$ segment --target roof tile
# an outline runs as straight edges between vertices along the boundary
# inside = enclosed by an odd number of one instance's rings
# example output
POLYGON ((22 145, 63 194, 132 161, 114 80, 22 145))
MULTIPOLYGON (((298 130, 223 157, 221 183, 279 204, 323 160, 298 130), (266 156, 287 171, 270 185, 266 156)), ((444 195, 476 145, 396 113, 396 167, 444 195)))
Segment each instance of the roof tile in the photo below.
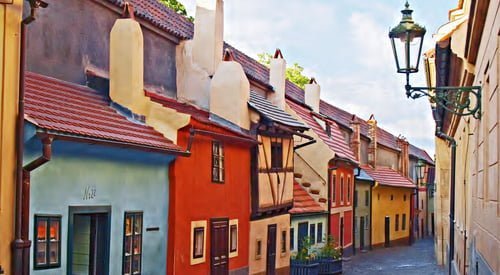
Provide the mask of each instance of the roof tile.
POLYGON ((386 167, 379 167, 373 168, 367 165, 364 165, 360 167, 372 178, 381 185, 386 186, 392 187, 396 187, 415 188, 415 184, 409 179, 403 176, 396 171, 390 168, 386 167))
POLYGON ((289 210, 289 214, 300 214, 311 213, 326 212, 309 194, 306 190, 301 187, 298 183, 294 181, 293 198, 294 198, 293 203, 293 208, 289 210))

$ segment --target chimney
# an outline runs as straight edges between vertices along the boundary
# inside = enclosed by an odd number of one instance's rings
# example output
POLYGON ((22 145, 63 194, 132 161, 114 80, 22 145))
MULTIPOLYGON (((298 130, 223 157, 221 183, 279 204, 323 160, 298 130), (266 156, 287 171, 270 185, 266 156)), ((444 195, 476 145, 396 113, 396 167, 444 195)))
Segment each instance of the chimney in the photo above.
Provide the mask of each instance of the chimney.
POLYGON ((195 18, 195 22, 193 42, 193 61, 196 63, 211 76, 213 75, 222 59, 223 49, 223 0, 197 0, 197 4, 195 18))
POLYGON ((143 37, 140 25, 134 18, 134 14, 133 7, 126 1, 122 17, 116 20, 112 28, 110 35, 110 67, 109 71, 110 83, 110 96, 113 101, 127 108, 137 114, 143 114, 146 102, 146 97, 144 96, 143 81, 143 37))
POLYGON ((353 132, 352 131, 351 142, 351 149, 353 152, 356 158, 356 160, 360 161, 361 147, 360 149, 361 144, 360 135, 360 123, 356 115, 353 115, 350 124, 350 126, 353 132))
POLYGON ((305 85, 305 104, 311 107, 314 112, 319 113, 320 93, 320 87, 317 83, 315 79, 316 78, 311 78, 310 83, 305 85))
POLYGON ((373 114, 372 114, 367 122, 369 126, 369 132, 370 142, 368 148, 368 164, 374 168, 376 167, 377 155, 377 122, 373 114))
POLYGON ((397 143, 401 151, 400 159, 399 168, 400 173, 405 177, 409 177, 409 143, 404 136, 399 136, 397 139, 397 143))
POLYGON ((242 67, 239 63, 235 62, 232 54, 230 50, 226 50, 223 61, 219 65, 212 79, 210 93, 210 112, 237 125, 241 128, 248 130, 250 125, 250 117, 248 107, 248 102, 250 95, 250 85, 248 80, 242 67))
POLYGON ((270 102, 279 108, 283 110, 285 109, 285 86, 286 80, 285 76, 286 70, 286 62, 280 50, 281 49, 276 49, 274 56, 270 61, 270 83, 274 89, 274 93, 271 93, 268 98, 270 102))

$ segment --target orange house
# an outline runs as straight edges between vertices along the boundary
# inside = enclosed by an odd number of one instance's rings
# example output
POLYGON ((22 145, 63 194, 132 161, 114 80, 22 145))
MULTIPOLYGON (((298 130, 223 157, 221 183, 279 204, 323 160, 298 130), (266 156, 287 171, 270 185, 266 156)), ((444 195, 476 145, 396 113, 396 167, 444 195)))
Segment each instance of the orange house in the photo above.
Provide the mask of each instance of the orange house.
POLYGON ((224 274, 227 270, 237 272, 246 272, 248 267, 248 252, 250 205, 250 147, 256 144, 255 140, 243 133, 213 121, 208 112, 157 94, 146 92, 152 100, 174 110, 191 115, 190 123, 178 131, 178 145, 191 151, 191 156, 175 162, 170 168, 170 194, 168 248, 167 257, 167 274, 224 274))

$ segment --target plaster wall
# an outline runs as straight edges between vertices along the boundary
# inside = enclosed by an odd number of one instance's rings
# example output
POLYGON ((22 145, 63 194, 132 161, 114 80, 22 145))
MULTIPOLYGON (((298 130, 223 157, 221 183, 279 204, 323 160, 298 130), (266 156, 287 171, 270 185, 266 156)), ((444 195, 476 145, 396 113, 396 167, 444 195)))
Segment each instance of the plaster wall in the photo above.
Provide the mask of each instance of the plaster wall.
POLYGON ((355 181, 355 190, 357 193, 357 206, 355 206, 355 222, 353 227, 355 239, 355 247, 356 249, 360 248, 360 244, 361 230, 365 231, 364 232, 364 245, 365 249, 369 246, 370 242, 369 237, 371 227, 370 214, 370 183, 362 181, 355 181), (360 223, 361 217, 364 217, 364 222, 365 224, 363 228, 360 227, 360 223), (365 203, 368 202, 368 204, 365 203))
POLYGON ((268 225, 277 224, 276 251, 276 269, 279 274, 287 274, 288 269, 290 262, 290 249, 289 245, 290 229, 290 214, 286 214, 258 220, 250 221, 250 232, 249 255, 249 274, 265 274, 266 269, 267 253, 268 225), (283 231, 286 232, 287 241, 286 242, 286 252, 281 254, 281 235, 283 231), (256 252, 257 241, 261 241, 261 253, 259 257, 256 252))
POLYGON ((436 181, 435 206, 434 204, 436 218, 435 231, 435 251, 437 263, 444 266, 447 262, 447 250, 449 239, 449 194, 450 172, 450 149, 447 145, 446 142, 440 139, 435 139, 436 157, 436 181))
POLYGON ((390 238, 391 242, 397 240, 403 240, 409 238, 410 230, 410 207, 411 203, 412 189, 408 188, 400 188, 377 185, 372 190, 372 240, 372 245, 383 245, 385 240, 385 217, 390 216, 390 238), (397 232, 395 229, 395 222, 396 214, 399 214, 399 227, 397 232), (405 230, 402 229, 403 225, 402 218, 404 213, 406 216, 405 230), (394 198, 391 200, 391 195, 394 198), (404 198, 406 195, 406 201, 404 198))
MULTIPOLYGON (((305 161, 299 154, 295 153, 294 156, 294 172, 302 175, 302 178, 295 180, 301 183, 311 183, 311 189, 315 189, 321 192, 317 195, 309 194, 315 197, 327 199, 328 195, 327 184, 319 175, 316 171, 311 168, 310 164, 305 161)), ((319 203, 325 208, 323 209, 327 210, 327 203, 319 203)))
MULTIPOLYGON (((121 9, 112 10, 94 1, 68 0, 63 1, 51 0, 46 0, 49 5, 48 9, 38 9, 36 23, 30 25, 28 33, 28 54, 27 58, 28 70, 71 82, 86 85, 85 69, 89 66, 96 67, 106 72, 109 70, 109 51, 110 39, 109 34, 116 19, 120 18, 121 9), (68 24, 71 24, 71 31, 68 31, 68 24)), ((155 90, 171 97, 176 97, 176 41, 169 40, 169 36, 165 33, 153 31, 143 25, 141 25, 144 37, 144 84, 148 87, 155 87, 155 90)))
POLYGON ((316 238, 315 244, 312 245, 312 249, 319 249, 323 247, 326 241, 328 232, 327 228, 327 224, 328 214, 326 213, 324 214, 314 214, 301 216, 299 215, 291 215, 291 226, 294 230, 294 235, 289 237, 293 239, 294 247, 290 249, 292 254, 297 253, 299 244, 302 240, 298 239, 298 223, 308 222, 308 232, 307 237, 310 233, 310 225, 314 223, 316 232, 315 234, 316 238), (317 230, 320 223, 322 224, 322 228, 323 232, 322 236, 319 237, 322 242, 317 242, 318 236, 317 230))
POLYGON ((14 209, 16 157, 15 147, 16 139, 15 127, 16 123, 18 95, 19 58, 20 44, 19 38, 20 34, 20 26, 23 4, 26 1, 18 0, 12 1, 0 1, 0 131, 1 135, 0 142, 0 234, 0 267, 4 270, 5 274, 11 274, 10 266, 11 262, 11 243, 14 238, 14 209))
POLYGON ((360 149, 361 151, 361 156, 360 161, 359 159, 360 164, 368 164, 368 150, 369 142, 366 140, 362 138, 361 139, 360 149))
MULTIPOLYGON (((68 239, 68 218, 70 206, 111 206, 109 274, 119 274, 122 270, 122 258, 124 219, 124 212, 129 211, 143 211, 142 273, 149 274, 165 273, 166 265, 167 231, 169 182, 168 175, 168 163, 173 159, 164 155, 155 156, 156 160, 144 159, 149 154, 137 151, 133 152, 121 149, 113 149, 101 146, 59 141, 54 141, 52 160, 31 173, 30 230, 30 236, 33 236, 34 220, 34 214, 47 214, 62 215, 61 242, 61 267, 47 270, 34 270, 31 265, 31 274, 61 274, 67 271, 68 239), (95 189, 95 198, 84 197, 87 188, 95 189), (149 227, 159 227, 158 231, 145 231, 149 227)), ((39 141, 33 138, 27 143, 26 160, 31 160, 40 154, 39 141)), ((32 246, 30 255, 34 255, 32 246)))
POLYGON ((397 171, 399 171, 399 167, 398 163, 399 163, 398 153, 395 151, 378 145, 377 148, 377 166, 389 167, 397 171))

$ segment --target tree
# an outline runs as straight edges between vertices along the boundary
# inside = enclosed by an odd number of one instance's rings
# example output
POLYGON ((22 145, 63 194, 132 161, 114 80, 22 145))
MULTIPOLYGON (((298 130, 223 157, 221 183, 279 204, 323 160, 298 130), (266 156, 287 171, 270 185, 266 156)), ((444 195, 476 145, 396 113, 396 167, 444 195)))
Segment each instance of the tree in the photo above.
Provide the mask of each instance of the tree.
MULTIPOLYGON (((286 79, 287 79, 292 82, 298 86, 302 89, 304 89, 305 85, 309 83, 310 79, 306 76, 303 73, 304 68, 297 63, 293 63, 292 67, 288 67, 287 66, 285 76, 286 74, 286 79)), ((273 56, 271 54, 267 53, 262 53, 258 54, 258 62, 264 65, 269 68, 270 66, 270 62, 273 56)))
POLYGON ((194 18, 193 17, 188 15, 185 7, 183 4, 176 0, 159 0, 159 2, 163 4, 167 7, 173 10, 177 13, 184 16, 185 17, 190 21, 193 22, 194 20, 194 18))

